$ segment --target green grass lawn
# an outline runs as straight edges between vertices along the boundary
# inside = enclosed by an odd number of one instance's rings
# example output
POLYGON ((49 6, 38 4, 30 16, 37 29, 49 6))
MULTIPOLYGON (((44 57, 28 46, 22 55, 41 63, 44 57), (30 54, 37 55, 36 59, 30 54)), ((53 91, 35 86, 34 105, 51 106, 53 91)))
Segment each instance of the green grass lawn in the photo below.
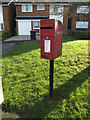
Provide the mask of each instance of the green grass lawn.
POLYGON ((23 114, 30 118, 57 118, 61 119, 66 118, 77 118, 81 120, 82 119, 88 119, 89 114, 88 111, 88 78, 89 80, 88 73, 89 66, 88 63, 89 63, 88 58, 88 41, 86 40, 75 40, 73 41, 69 41, 63 42, 62 51, 62 56, 59 57, 54 60, 54 97, 52 98, 49 97, 49 65, 50 61, 45 59, 41 59, 40 56, 40 42, 34 42, 36 41, 30 42, 25 42, 9 53, 2 58, 2 64, 3 62, 2 71, 3 69, 2 76, 3 84, 4 98, 3 109, 7 111, 14 112, 21 114, 23 114))

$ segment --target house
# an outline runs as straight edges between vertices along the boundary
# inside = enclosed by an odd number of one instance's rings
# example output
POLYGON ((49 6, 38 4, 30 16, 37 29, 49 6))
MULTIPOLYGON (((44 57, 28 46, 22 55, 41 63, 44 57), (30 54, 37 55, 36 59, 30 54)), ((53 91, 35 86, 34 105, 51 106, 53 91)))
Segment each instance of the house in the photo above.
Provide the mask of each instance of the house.
POLYGON ((44 0, 40 1, 38 0, 31 1, 33 0, 25 0, 27 1, 21 0, 19 0, 15 2, 14 3, 16 7, 16 31, 17 35, 30 35, 30 31, 33 30, 35 30, 37 34, 37 38, 41 37, 40 36, 40 20, 43 19, 57 19, 62 22, 63 26, 63 33, 66 34, 67 34, 68 20, 68 16, 67 11, 68 9, 67 4, 68 4, 67 0, 65 1, 67 2, 63 2, 61 1, 60 3, 60 0, 55 1, 55 2, 51 0, 44 0), (66 12, 65 17, 63 14, 64 10, 66 12))
POLYGON ((88 5, 89 4, 82 4, 82 5, 75 7, 74 6, 72 12, 73 16, 69 18, 68 16, 68 29, 73 31, 78 30, 85 31, 89 31, 90 27, 90 10, 88 9, 90 9, 88 5))
POLYGON ((0 0, 2 1, 3 15, 3 24, 4 29, 7 29, 12 35, 15 34, 15 30, 17 35, 30 35, 30 31, 34 30, 36 31, 36 35, 37 39, 40 39, 40 20, 43 19, 56 19, 62 22, 63 28, 63 34, 68 34, 68 31, 71 30, 88 30, 90 27, 90 16, 89 11, 90 13, 88 6, 89 0, 83 1, 85 0, 74 0, 74 3, 73 0, 41 0, 43 1, 37 0, 13 0, 13 1, 9 6, 6 4, 11 0, 0 0), (75 6, 74 4, 76 3, 77 5, 75 6), (7 1, 9 1, 8 2, 4 2, 7 1), (80 17, 81 16, 83 17, 80 17))
POLYGON ((9 5, 7 4, 11 1, 9 0, 0 0, 1 4, 0 5, 0 31, 2 31, 4 29, 8 31, 10 36, 14 35, 15 29, 15 8, 14 3, 12 3, 9 5))
MULTIPOLYGON (((69 11, 69 9, 68 4, 72 3, 73 4, 72 0, 53 0, 41 0, 43 1, 37 0, 25 0, 27 1, 21 0, 19 0, 14 3, 16 7, 16 31, 17 35, 29 35, 31 30, 35 30, 37 32, 37 36, 41 35, 40 34, 40 20, 43 19, 56 19, 62 22, 63 26, 63 34, 67 34, 69 29, 74 30, 88 30, 90 23, 89 16, 90 18, 88 4, 89 0, 86 0, 84 3, 84 0, 82 0, 82 2, 79 0, 78 0, 79 4, 82 4, 82 7, 81 5, 76 7, 73 6, 72 9, 73 7, 72 11, 69 11), (84 14, 82 19, 81 20, 79 16, 82 14, 84 14), (72 12, 72 16, 70 18, 69 16, 70 12, 72 12), (84 12, 85 11, 87 12, 84 12)), ((73 2, 77 2, 77 0, 76 1, 73 2)))

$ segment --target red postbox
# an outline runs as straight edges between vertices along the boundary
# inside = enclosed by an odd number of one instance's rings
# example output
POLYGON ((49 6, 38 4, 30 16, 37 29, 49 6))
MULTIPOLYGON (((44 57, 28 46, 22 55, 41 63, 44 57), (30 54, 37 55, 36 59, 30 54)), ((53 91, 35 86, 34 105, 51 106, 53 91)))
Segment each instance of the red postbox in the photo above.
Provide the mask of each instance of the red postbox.
POLYGON ((40 35, 41 43, 41 58, 52 60, 53 60, 62 54, 62 23, 60 21, 53 19, 49 19, 45 20, 41 20, 40 23, 40 29, 41 37, 40 35))

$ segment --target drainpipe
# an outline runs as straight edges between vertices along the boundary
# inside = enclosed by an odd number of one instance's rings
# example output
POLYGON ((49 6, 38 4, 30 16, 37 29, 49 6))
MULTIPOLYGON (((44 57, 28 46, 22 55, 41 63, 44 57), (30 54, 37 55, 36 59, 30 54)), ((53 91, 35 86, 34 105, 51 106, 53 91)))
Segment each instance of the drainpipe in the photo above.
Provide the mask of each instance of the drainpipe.
MULTIPOLYGON (((16 16, 12 17, 11 21, 14 22, 12 24, 14 25, 11 26, 9 23, 10 31, 10 36, 15 35, 15 17, 16 16), (12 26, 14 27, 12 30, 12 26)), ((9 4, 8 2, 8 8, 12 2, 19 1, 17 0, 10 0, 9 4)), ((8 15, 11 16, 10 14, 8 15)), ((10 13, 10 9, 9 12, 10 13)))

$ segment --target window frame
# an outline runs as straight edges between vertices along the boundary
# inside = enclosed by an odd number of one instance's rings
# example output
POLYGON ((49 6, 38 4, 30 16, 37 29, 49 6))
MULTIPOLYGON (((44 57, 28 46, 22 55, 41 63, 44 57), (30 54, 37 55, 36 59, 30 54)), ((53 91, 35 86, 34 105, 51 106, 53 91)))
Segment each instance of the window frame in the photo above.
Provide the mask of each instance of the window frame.
POLYGON ((34 6, 30 5, 24 4, 26 5, 22 5, 22 12, 28 12, 33 12, 33 7, 34 6), (26 10, 26 6, 28 6, 28 10, 29 11, 26 10), (31 7, 31 11, 29 8, 29 7, 31 7))

